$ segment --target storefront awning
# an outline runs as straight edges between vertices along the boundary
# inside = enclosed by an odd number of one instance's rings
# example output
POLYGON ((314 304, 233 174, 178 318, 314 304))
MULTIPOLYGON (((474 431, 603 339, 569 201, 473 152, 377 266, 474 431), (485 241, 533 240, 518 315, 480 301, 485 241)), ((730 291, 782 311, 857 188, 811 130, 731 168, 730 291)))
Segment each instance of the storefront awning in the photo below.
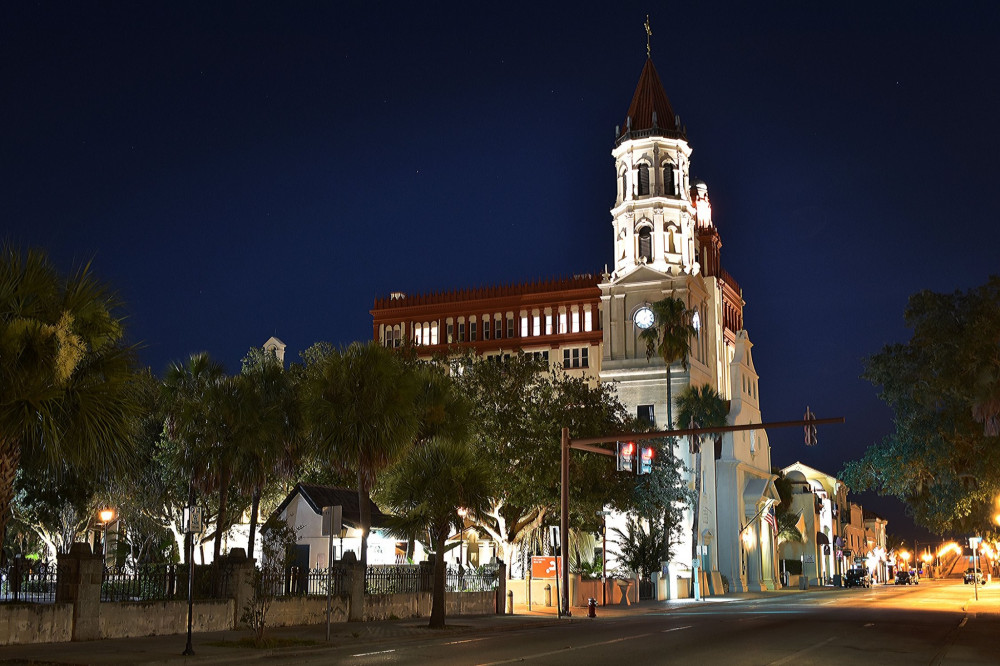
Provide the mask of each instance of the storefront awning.
POLYGON ((826 534, 822 532, 817 532, 816 540, 818 545, 829 545, 830 542, 826 534))

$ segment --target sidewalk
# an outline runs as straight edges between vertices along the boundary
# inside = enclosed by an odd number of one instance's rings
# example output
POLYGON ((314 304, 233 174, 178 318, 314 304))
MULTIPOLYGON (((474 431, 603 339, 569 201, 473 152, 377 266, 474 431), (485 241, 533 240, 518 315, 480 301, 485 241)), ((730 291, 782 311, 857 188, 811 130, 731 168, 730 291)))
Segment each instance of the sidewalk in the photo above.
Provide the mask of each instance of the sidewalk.
MULTIPOLYGON (((326 624, 275 628, 268 630, 267 636, 279 639, 309 641, 313 644, 267 649, 259 649, 220 645, 235 642, 250 636, 248 629, 194 634, 192 641, 195 655, 186 657, 181 654, 186 647, 186 635, 178 635, 0 647, 0 663, 83 664, 105 665, 190 663, 205 664, 238 663, 291 657, 295 655, 321 653, 331 647, 356 646, 363 651, 388 638, 417 640, 441 636, 441 632, 427 628, 428 618, 355 623, 336 623, 331 626, 331 642, 326 643, 326 624)), ((561 622, 596 621, 587 617, 587 607, 572 608, 572 617, 558 618, 554 608, 534 603, 530 612, 524 605, 516 605, 514 615, 456 616, 446 618, 448 636, 457 636, 465 633, 514 630, 531 627, 549 626, 561 622)), ((696 605, 771 598, 805 592, 797 589, 734 594, 695 601, 691 599, 656 602, 648 601, 628 606, 612 605, 597 607, 597 618, 615 618, 652 613, 661 613, 696 605)), ((810 587, 809 592, 833 592, 838 588, 810 587)))

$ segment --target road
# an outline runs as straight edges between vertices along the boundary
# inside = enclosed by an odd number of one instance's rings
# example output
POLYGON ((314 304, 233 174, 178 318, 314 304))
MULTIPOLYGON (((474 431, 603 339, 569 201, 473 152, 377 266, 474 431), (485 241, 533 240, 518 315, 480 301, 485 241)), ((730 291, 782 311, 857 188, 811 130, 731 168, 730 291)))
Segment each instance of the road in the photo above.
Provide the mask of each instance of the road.
POLYGON ((826 590, 776 596, 766 599, 694 604, 671 608, 657 605, 650 611, 626 617, 573 618, 558 625, 498 633, 466 634, 434 639, 389 641, 363 649, 340 648, 284 660, 288 664, 317 664, 321 663, 368 664, 645 664, 678 663, 710 666, 836 664, 840 666, 862 664, 998 664, 1000 659, 1000 586, 996 582, 979 590, 985 606, 968 604, 974 590, 957 579, 923 581, 917 586, 878 586, 870 589, 826 590))

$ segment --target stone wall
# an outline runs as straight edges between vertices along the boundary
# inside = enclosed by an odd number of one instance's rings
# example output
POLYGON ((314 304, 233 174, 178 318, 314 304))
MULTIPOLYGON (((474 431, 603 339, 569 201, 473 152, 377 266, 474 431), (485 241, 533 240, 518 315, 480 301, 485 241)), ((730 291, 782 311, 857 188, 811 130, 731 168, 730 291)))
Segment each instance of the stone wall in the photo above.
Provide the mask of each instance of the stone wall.
MULTIPOLYGON (((267 616, 267 625, 272 627, 289 626, 305 624, 317 624, 326 622, 327 601, 325 597, 311 596, 309 597, 296 597, 278 598, 272 603, 267 616)), ((349 599, 338 595, 331 598, 331 623, 341 623, 347 621, 349 606, 349 599)))
MULTIPOLYGON (((164 635, 184 634, 187 630, 187 601, 175 600, 171 601, 132 602, 105 602, 100 605, 99 624, 101 638, 119 638, 164 635)), ((233 629, 234 601, 230 600, 197 601, 193 606, 192 631, 197 632, 206 632, 233 629)))
POLYGON ((73 603, 36 604, 0 603, 0 645, 64 642, 72 639, 71 630, 73 624, 73 603))

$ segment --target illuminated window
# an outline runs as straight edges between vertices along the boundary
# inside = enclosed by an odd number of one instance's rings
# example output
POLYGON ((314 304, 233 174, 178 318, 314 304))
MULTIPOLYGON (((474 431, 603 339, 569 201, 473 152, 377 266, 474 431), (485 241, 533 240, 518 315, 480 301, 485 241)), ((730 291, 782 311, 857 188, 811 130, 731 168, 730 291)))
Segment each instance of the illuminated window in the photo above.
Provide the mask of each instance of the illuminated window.
POLYGON ((553 335, 553 323, 551 314, 545 314, 545 335, 553 335))
POLYGON ((523 315, 521 318, 521 337, 529 337, 529 321, 527 316, 523 315))
POLYGON ((430 344, 435 345, 439 344, 439 325, 436 321, 431 324, 430 337, 430 344))
POLYGON ((567 315, 564 311, 559 314, 559 333, 563 334, 567 332, 567 315))
POLYGON ((584 330, 588 332, 593 331, 592 324, 592 311, 588 309, 584 311, 584 330))
POLYGON ((533 315, 532 321, 533 323, 533 335, 538 337, 541 333, 541 320, 539 315, 533 315))
POLYGON ((649 170, 648 166, 644 164, 640 164, 638 168, 638 196, 647 196, 650 194, 649 183, 649 170))
POLYGON ((571 313, 571 323, 572 329, 570 330, 574 333, 580 332, 579 311, 574 309, 571 313))

